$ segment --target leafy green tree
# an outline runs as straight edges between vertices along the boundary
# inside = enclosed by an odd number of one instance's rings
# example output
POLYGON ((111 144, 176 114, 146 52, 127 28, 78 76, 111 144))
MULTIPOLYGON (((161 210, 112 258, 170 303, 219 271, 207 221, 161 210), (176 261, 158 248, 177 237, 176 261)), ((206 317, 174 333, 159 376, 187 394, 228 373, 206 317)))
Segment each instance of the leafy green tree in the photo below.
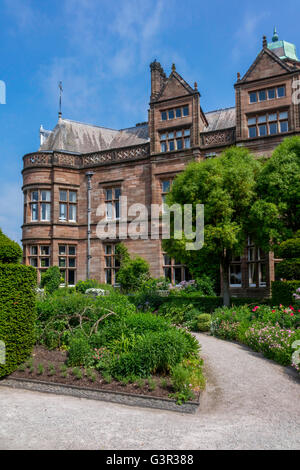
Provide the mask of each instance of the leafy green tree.
POLYGON ((207 160, 203 162, 192 162, 187 167, 175 180, 167 199, 169 206, 175 203, 182 205, 192 203, 194 211, 197 204, 204 204, 205 208, 204 218, 205 224, 204 232, 205 240, 204 247, 198 251, 186 251, 184 233, 181 241, 173 238, 164 241, 164 249, 172 256, 180 259, 190 265, 196 265, 204 262, 208 264, 210 258, 221 265, 224 304, 228 306, 230 301, 229 290, 229 267, 232 256, 240 255, 243 251, 249 228, 248 218, 251 207, 256 200, 256 181, 261 169, 261 164, 251 155, 247 149, 232 147, 223 152, 219 158, 207 160))
POLYGON ((264 165, 257 181, 257 193, 259 197, 249 213, 249 220, 255 233, 255 237, 259 242, 260 246, 267 248, 271 245, 293 237, 293 234, 300 229, 300 136, 287 138, 276 148, 271 157, 264 165))
POLYGON ((42 274, 41 283, 41 287, 45 287, 46 291, 51 294, 59 288, 61 281, 61 276, 60 271, 58 266, 52 266, 44 273, 42 274))
POLYGON ((145 260, 138 256, 132 259, 129 254, 127 249, 123 243, 117 244, 116 250, 117 258, 120 263, 120 268, 117 274, 117 282, 120 282, 121 288, 124 292, 131 292, 139 289, 145 280, 150 279, 150 272, 149 263, 145 260))

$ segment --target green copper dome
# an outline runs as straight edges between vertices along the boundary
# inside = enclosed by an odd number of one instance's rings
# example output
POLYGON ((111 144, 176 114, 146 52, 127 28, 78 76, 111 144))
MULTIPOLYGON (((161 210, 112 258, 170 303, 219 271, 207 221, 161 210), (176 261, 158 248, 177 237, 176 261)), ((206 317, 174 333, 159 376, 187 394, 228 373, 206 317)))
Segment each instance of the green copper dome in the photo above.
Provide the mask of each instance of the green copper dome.
POLYGON ((281 59, 291 59, 297 61, 299 61, 297 54, 295 45, 286 41, 280 40, 278 34, 275 27, 274 29, 272 40, 272 42, 268 43, 268 49, 272 51, 274 53, 281 59))

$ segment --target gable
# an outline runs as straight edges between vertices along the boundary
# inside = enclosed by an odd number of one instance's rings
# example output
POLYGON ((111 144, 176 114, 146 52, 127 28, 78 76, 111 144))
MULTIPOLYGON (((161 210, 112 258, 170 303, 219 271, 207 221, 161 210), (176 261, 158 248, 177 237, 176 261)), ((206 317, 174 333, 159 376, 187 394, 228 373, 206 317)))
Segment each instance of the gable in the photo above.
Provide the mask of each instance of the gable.
POLYGON ((252 65, 241 80, 241 82, 245 82, 252 81, 282 74, 285 74, 290 71, 289 67, 270 51, 266 49, 263 49, 256 59, 252 65))
POLYGON ((187 95, 194 93, 194 91, 187 83, 186 81, 175 72, 172 72, 170 76, 163 87, 157 100, 160 101, 167 99, 174 98, 187 95))

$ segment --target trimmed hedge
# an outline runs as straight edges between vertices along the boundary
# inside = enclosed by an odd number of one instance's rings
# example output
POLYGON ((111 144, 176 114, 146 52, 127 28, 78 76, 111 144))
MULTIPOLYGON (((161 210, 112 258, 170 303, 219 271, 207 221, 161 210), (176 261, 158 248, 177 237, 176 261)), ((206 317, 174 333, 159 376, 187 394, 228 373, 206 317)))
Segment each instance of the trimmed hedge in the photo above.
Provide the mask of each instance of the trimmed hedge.
POLYGON ((209 296, 198 296, 194 295, 188 296, 175 296, 170 296, 163 298, 163 303, 167 302, 177 306, 183 306, 192 304, 194 308, 198 309, 201 312, 207 313, 212 312, 217 308, 223 305, 223 300, 221 297, 209 296))
POLYGON ((272 281, 272 303, 275 305, 279 305, 281 304, 285 306, 289 306, 295 302, 292 294, 296 292, 296 289, 300 287, 300 280, 298 281, 272 281))
POLYGON ((34 290, 36 286, 36 270, 32 267, 15 264, 0 264, 0 341, 5 342, 6 354, 6 364, 0 364, 0 377, 10 374, 17 369, 18 365, 25 361, 31 353, 35 340, 36 300, 36 294, 34 290))
POLYGON ((288 280, 300 280, 300 258, 296 258, 294 259, 287 259, 277 264, 276 265, 276 278, 280 278, 288 280))
POLYGON ((0 263, 19 263, 22 257, 22 250, 20 246, 15 242, 9 239, 0 229, 0 263))

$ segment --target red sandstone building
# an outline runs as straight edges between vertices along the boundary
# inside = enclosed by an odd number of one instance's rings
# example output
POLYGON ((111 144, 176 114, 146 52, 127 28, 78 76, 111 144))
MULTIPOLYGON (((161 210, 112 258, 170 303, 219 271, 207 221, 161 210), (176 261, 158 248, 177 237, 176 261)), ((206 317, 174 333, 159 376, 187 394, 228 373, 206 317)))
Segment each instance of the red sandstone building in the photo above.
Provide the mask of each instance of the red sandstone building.
MULTIPOLYGON (((235 85, 235 107, 208 112, 202 111, 197 83, 192 87, 180 76, 173 65, 171 73, 168 78, 158 62, 151 63, 151 92, 148 122, 129 129, 113 130, 60 118, 52 132, 41 129, 41 145, 38 151, 24 156, 23 182, 24 200, 24 215, 23 234, 24 262, 37 268, 39 274, 50 266, 59 265, 63 277, 69 285, 87 277, 114 284, 116 271, 114 252, 118 237, 112 240, 100 241, 96 234, 96 225, 100 221, 95 212, 100 203, 107 206, 106 219, 119 218, 119 195, 127 195, 129 205, 142 202, 149 210, 152 203, 161 204, 175 177, 191 161, 217 157, 226 147, 231 145, 246 146, 256 155, 269 155, 284 137, 300 133, 300 104, 292 104, 293 80, 300 80, 300 62, 297 57, 295 45, 279 40, 275 30, 271 44, 263 38, 263 48, 245 75, 241 78, 239 73, 235 85), (88 191, 89 180, 91 184, 89 212, 88 191), (91 223, 89 234, 88 223, 89 214, 91 223)), ((235 296, 265 296, 269 294, 271 281, 274 277, 274 262, 272 254, 264 254, 249 241, 244 256, 233 261, 230 270, 231 294, 235 296)), ((153 277, 165 276, 176 283, 189 277, 187 269, 178 262, 170 258, 162 252, 161 240, 136 240, 126 239, 125 243, 132 254, 137 254, 149 260, 153 277)))

